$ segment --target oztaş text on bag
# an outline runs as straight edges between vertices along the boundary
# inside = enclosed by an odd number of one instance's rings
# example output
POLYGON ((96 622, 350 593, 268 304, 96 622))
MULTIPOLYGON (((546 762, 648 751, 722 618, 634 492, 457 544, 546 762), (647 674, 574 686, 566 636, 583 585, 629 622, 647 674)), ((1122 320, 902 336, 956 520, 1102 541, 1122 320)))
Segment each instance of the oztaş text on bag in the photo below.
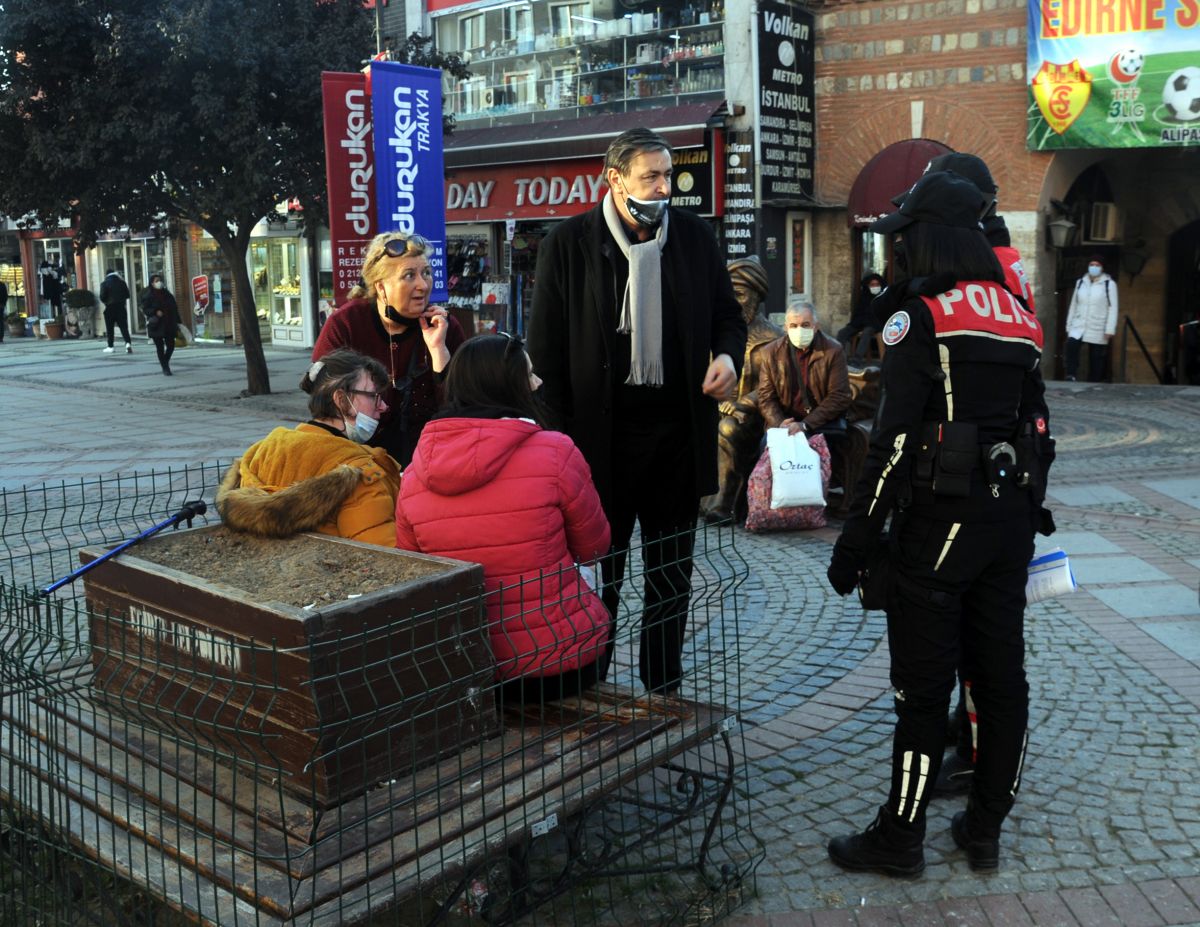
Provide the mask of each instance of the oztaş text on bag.
POLYGON ((787 428, 772 428, 767 430, 767 446, 770 457, 772 481, 771 508, 778 509, 799 506, 823 505, 825 501, 821 476, 820 457, 810 446, 806 435, 802 432, 789 436, 787 428))

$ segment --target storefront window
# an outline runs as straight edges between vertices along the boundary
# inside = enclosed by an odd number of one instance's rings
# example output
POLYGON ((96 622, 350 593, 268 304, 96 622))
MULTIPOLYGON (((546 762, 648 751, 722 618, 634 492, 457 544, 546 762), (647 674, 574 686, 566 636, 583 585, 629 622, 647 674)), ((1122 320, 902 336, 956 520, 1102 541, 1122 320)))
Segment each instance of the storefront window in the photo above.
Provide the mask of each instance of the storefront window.
POLYGON ((538 250, 542 242, 553 226, 549 223, 530 223, 519 223, 510 247, 512 281, 517 290, 516 323, 518 332, 524 334, 532 308, 533 293, 538 250))
POLYGON ((194 274, 208 276, 210 300, 207 311, 196 315, 196 336, 211 339, 227 339, 233 337, 233 278, 229 265, 216 242, 196 227, 192 227, 189 243, 190 255, 189 267, 195 268, 194 274))
POLYGON ((5 307, 5 314, 14 312, 23 313, 27 312, 24 283, 20 262, 12 262, 0 261, 0 280, 6 285, 8 292, 8 300, 5 307))
POLYGON ((318 232, 318 329, 329 315, 336 307, 335 301, 332 253, 332 247, 328 229, 323 228, 318 232))
POLYGON ((41 318, 47 319, 52 317, 53 311, 51 304, 40 291, 42 278, 41 273, 44 264, 51 264, 57 260, 62 270, 63 277, 62 292, 73 287, 75 283, 73 251, 70 239, 38 239, 33 242, 33 250, 34 266, 40 292, 36 294, 36 300, 27 301, 28 311, 31 315, 36 314, 41 318))
POLYGON ((486 332, 505 329, 508 308, 507 277, 498 277, 492 254, 490 226, 485 225, 465 225, 447 228, 447 278, 449 293, 448 307, 457 315, 467 334, 486 332))
POLYGON ((270 274, 272 286, 271 321, 273 325, 285 325, 299 327, 302 323, 300 277, 300 272, 297 260, 297 239, 270 239, 268 244, 270 274))

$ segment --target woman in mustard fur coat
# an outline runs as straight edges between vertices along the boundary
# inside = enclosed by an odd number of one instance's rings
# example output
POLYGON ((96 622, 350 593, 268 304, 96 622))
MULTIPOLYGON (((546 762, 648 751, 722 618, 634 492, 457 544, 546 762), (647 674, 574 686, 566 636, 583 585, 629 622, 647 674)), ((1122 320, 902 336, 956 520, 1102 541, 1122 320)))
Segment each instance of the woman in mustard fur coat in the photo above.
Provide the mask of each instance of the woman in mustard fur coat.
POLYGON ((299 385, 309 394, 311 420, 292 429, 278 427, 231 465, 218 491, 215 504, 225 524, 232 529, 266 537, 282 537, 301 532, 312 531, 389 547, 395 546, 394 508, 400 481, 399 465, 382 449, 365 446, 387 406, 382 397, 388 383, 388 374, 379 362, 350 350, 338 350, 313 363, 299 385))

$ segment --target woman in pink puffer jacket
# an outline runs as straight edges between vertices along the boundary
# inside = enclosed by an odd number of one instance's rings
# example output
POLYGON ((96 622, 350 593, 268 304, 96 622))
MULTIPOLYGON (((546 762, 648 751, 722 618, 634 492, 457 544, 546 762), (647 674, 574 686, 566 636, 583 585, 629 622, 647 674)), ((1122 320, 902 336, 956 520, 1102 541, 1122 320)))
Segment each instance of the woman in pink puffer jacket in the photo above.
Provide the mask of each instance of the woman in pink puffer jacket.
POLYGON ((596 681, 610 632, 609 614, 576 565, 591 562, 608 551, 610 531, 585 460, 568 436, 544 429, 533 391, 540 383, 519 340, 504 334, 472 337, 458 349, 447 371, 445 408, 423 430, 410 465, 404 471, 396 509, 397 547, 483 564, 490 638, 505 698, 534 702, 570 696, 596 681))

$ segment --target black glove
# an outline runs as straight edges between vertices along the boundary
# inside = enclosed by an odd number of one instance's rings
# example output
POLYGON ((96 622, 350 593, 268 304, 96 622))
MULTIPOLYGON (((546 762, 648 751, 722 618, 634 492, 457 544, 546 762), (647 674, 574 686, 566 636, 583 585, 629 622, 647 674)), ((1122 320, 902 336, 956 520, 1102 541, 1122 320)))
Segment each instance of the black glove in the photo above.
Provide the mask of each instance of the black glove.
POLYGON ((1056 526, 1052 515, 1051 510, 1041 507, 1037 515, 1037 532, 1048 537, 1055 532, 1056 526))
POLYGON ((847 595, 855 589, 859 581, 859 574, 862 567, 857 558, 838 545, 834 545, 830 563, 827 572, 827 576, 832 588, 841 596, 847 595))

